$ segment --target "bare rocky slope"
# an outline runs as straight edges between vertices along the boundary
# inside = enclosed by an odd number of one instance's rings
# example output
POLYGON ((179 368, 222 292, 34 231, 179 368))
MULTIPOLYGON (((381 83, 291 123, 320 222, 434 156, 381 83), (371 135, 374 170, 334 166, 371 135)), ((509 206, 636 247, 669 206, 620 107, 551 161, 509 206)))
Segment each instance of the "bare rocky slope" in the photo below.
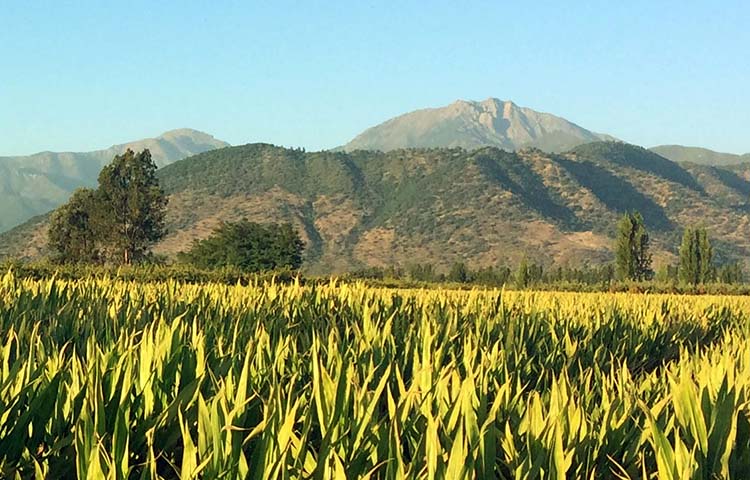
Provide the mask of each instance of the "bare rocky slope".
POLYGON ((489 98, 481 102, 460 100, 444 107, 417 110, 394 118, 366 130, 343 147, 344 151, 365 150, 376 150, 387 151, 402 148, 459 147, 470 149, 493 146, 508 150, 515 150, 526 147, 535 147, 548 152, 561 152, 584 143, 606 140, 614 140, 611 136, 592 132, 560 117, 519 106, 510 101, 489 98))

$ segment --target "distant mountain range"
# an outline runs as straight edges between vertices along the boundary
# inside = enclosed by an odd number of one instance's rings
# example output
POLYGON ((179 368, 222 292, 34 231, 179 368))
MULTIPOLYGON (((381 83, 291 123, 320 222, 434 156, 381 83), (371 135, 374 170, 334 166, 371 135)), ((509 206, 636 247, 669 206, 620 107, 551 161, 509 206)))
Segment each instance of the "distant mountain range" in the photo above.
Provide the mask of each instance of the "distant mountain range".
MULTIPOLYGON (((549 264, 611 261, 612 238, 617 220, 628 209, 642 212, 651 233, 656 263, 673 262, 683 227, 690 225, 706 225, 713 240, 719 261, 750 258, 750 164, 722 167, 674 163, 646 149, 618 142, 598 142, 578 146, 560 155, 530 148, 511 153, 491 146, 470 150, 449 148, 340 152, 303 152, 259 143, 213 150, 173 163, 159 170, 160 179, 169 196, 167 237, 156 246, 156 252, 169 256, 189 247, 193 239, 206 237, 220 221, 234 221, 244 217, 261 222, 292 222, 300 231, 307 245, 305 269, 312 273, 344 272, 368 266, 429 262, 443 268, 460 259, 474 266, 516 263, 524 256, 549 264)), ((0 236, 0 255, 35 258, 45 253, 46 217, 42 215, 0 236)))
MULTIPOLYGON (((363 150, 388 151, 405 148, 461 147, 469 150, 488 146, 492 146, 511 151, 532 147, 537 148, 549 153, 563 152, 585 143, 617 140, 613 136, 591 131, 560 117, 519 106, 511 101, 489 98, 481 102, 460 100, 443 107, 421 109, 395 117, 366 130, 338 149, 346 151, 363 150)), ((651 148, 660 155, 675 162, 689 162, 706 165, 731 165, 750 161, 750 154, 740 155, 716 152, 702 148, 673 145, 665 145, 651 148)))
POLYGON ((733 165, 743 163, 750 162, 750 153, 742 155, 727 153, 716 152, 708 149, 696 147, 690 147, 675 145, 664 145, 651 148, 651 150, 675 162, 690 162, 698 164, 719 166, 726 165, 733 165))
POLYGON ((169 198, 167 238, 156 246, 156 252, 170 256, 188 247, 195 238, 203 238, 220 222, 245 218, 266 222, 290 221, 300 229, 307 245, 305 269, 314 273, 341 272, 368 266, 430 262, 444 267, 459 259, 476 266, 515 262, 524 256, 550 263, 611 260, 611 237, 618 217, 626 210, 640 210, 651 229, 657 261, 673 262, 682 229, 689 225, 705 225, 714 239, 719 260, 750 258, 750 155, 724 154, 694 147, 662 146, 647 150, 586 129, 559 117, 491 98, 481 102, 458 101, 446 107, 421 110, 397 117, 365 131, 340 149, 310 153, 258 143, 233 148, 207 134, 187 129, 168 132, 158 137, 87 153, 42 153, 26 157, 0 157, 0 232, 23 222, 0 236, 0 256, 36 258, 45 254, 47 212, 64 203, 75 188, 94 185, 101 167, 127 148, 150 148, 169 198))
POLYGON ((189 129, 180 129, 164 133, 156 138, 144 139, 92 152, 66 153, 43 152, 28 156, 0 157, 0 233, 35 216, 49 211, 66 202, 72 192, 76 188, 95 185, 99 172, 103 166, 112 161, 113 157, 129 148, 138 151, 148 148, 157 166, 163 166, 186 157, 213 149, 229 146, 226 142, 220 141, 205 133, 189 129))
POLYGON ((614 140, 613 136, 592 132, 563 118, 547 113, 538 112, 529 108, 521 107, 510 101, 489 98, 480 102, 459 100, 445 107, 422 109, 393 118, 366 130, 341 148, 346 151, 363 150, 388 151, 403 148, 459 147, 471 149, 487 146, 493 146, 510 151, 528 147, 535 147, 548 152, 562 152, 584 143, 599 141, 614 140))

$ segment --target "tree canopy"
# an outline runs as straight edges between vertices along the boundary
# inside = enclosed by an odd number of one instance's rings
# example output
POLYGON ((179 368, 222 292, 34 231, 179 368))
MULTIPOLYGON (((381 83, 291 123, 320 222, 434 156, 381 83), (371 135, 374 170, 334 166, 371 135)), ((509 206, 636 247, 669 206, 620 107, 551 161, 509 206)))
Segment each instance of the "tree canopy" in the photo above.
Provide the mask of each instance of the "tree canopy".
POLYGON ((124 154, 115 156, 111 164, 104 167, 99 176, 99 185, 96 190, 84 189, 76 191, 68 203, 59 208, 52 217, 48 238, 56 260, 66 263, 89 262, 103 262, 129 264, 143 260, 153 244, 165 235, 166 196, 160 187, 156 173, 156 167, 148 150, 136 153, 128 149, 124 154))
POLYGON ((49 232, 49 245, 55 254, 55 259, 62 262, 97 262, 99 258, 97 242, 97 232, 102 229, 97 223, 98 210, 96 192, 95 190, 82 188, 75 191, 67 203, 56 210, 51 217, 49 232))
POLYGON ((680 263, 679 268, 679 272, 680 280, 687 284, 698 285, 708 282, 713 277, 713 269, 712 265, 713 255, 713 250, 711 245, 705 228, 692 228, 690 227, 685 230, 679 252, 680 263))
POLYGON ((166 197, 160 187, 156 174, 156 166, 148 149, 136 155, 132 150, 128 150, 122 155, 116 156, 111 164, 104 167, 99 176, 99 185, 98 192, 101 204, 108 210, 108 228, 102 232, 108 247, 117 255, 122 255, 122 263, 129 264, 143 258, 151 245, 163 237, 165 232, 166 197))
POLYGON ((621 219, 618 224, 615 248, 616 266, 617 277, 623 280, 643 281, 653 278, 653 271, 651 267, 652 259, 649 249, 650 242, 643 218, 639 212, 627 212, 621 219))
POLYGON ((220 224, 208 238, 194 242, 190 250, 179 255, 181 261, 203 268, 237 267, 250 272, 285 268, 298 269, 301 265, 304 245, 297 231, 290 224, 260 224, 245 219, 232 223, 225 222, 220 224))

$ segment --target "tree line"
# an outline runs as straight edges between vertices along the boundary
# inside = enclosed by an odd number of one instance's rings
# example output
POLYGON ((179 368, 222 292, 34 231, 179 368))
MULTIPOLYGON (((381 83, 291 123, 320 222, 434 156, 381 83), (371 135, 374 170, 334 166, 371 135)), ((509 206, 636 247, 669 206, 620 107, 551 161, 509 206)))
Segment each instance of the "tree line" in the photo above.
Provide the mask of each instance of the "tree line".
POLYGON ((508 266, 491 266, 473 269, 463 261, 453 263, 447 271, 441 272, 431 264, 415 263, 402 267, 395 266, 381 267, 369 267, 352 272, 348 277, 354 279, 396 280, 429 283, 449 283, 472 284, 495 287, 511 285, 517 288, 527 288, 535 285, 569 283, 569 284, 606 285, 615 280, 614 269, 612 264, 596 265, 585 264, 577 267, 559 266, 548 268, 540 264, 523 259, 515 268, 508 266))
POLYGON ((743 279, 743 272, 740 264, 736 262, 717 267, 714 263, 714 252, 707 231, 704 227, 689 226, 685 229, 678 251, 678 265, 666 265, 657 276, 652 268, 652 256, 650 252, 650 239, 642 215, 637 212, 629 212, 624 214, 618 224, 615 246, 615 271, 618 279, 632 281, 645 281, 655 279, 662 281, 677 281, 689 285, 700 285, 715 281, 726 283, 741 283, 743 279))
POLYGON ((706 229, 701 227, 689 227, 685 229, 679 249, 679 261, 677 265, 664 265, 658 272, 653 270, 650 249, 650 238, 641 214, 637 212, 628 212, 621 217, 617 225, 614 248, 615 258, 613 263, 599 265, 561 266, 546 267, 540 264, 531 262, 525 257, 515 266, 494 266, 472 269, 464 261, 454 262, 447 271, 440 272, 434 265, 418 263, 409 264, 404 267, 370 267, 351 273, 350 278, 363 278, 403 280, 418 282, 445 282, 494 286, 512 285, 517 288, 526 288, 536 285, 574 284, 597 286, 607 286, 614 282, 645 282, 678 283, 694 286, 715 282, 727 284, 738 284, 744 281, 742 267, 738 262, 718 266, 714 265, 714 253, 706 229))

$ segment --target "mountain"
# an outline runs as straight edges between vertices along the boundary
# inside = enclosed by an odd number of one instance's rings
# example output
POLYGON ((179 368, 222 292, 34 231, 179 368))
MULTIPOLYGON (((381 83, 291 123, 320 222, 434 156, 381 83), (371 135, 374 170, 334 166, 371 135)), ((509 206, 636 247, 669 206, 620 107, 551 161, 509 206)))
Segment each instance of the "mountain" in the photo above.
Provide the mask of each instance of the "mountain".
POLYGON ((651 150, 666 158, 676 162, 690 162, 698 164, 719 166, 726 165, 733 165, 748 162, 750 162, 750 153, 742 155, 727 153, 716 152, 708 149, 697 147, 689 147, 677 145, 663 145, 651 148, 651 150))
POLYGON ((341 148, 346 151, 363 150, 376 150, 387 151, 404 148, 460 147, 467 149, 474 149, 486 146, 493 146, 508 150, 516 150, 526 147, 535 147, 548 152, 562 152, 583 143, 615 139, 610 136, 592 132, 560 117, 519 106, 510 101, 489 98, 480 102, 459 100, 445 107, 417 110, 394 118, 366 130, 341 148))
POLYGON ((102 167, 111 161, 114 156, 123 152, 129 148, 138 151, 148 148, 156 164, 162 166, 195 154, 229 145, 205 133, 189 129, 181 129, 167 132, 158 137, 140 140, 92 152, 66 153, 43 152, 28 156, 0 157, 0 233, 36 215, 49 211, 64 203, 75 188, 95 186, 98 174, 102 167))
MULTIPOLYGON (((395 150, 390 152, 303 152, 260 143, 209 151, 166 166, 158 172, 163 186, 169 195, 167 237, 155 247, 157 253, 171 256, 187 248, 195 238, 205 238, 220 221, 234 221, 244 217, 258 222, 293 222, 306 241, 305 268, 310 273, 342 272, 365 267, 429 262, 445 269, 459 259, 475 266, 515 263, 525 256, 549 264, 611 261, 612 236, 619 217, 627 210, 641 211, 650 230, 656 264, 674 262, 683 227, 702 224, 708 228, 719 261, 747 258, 750 254, 750 166, 718 167, 674 163, 644 148, 617 142, 600 142, 581 145, 563 154, 550 154, 534 148, 510 152, 490 146, 469 151, 457 148, 395 150)), ((43 254, 47 217, 41 216, 0 236, 0 255, 33 258, 43 254)))

